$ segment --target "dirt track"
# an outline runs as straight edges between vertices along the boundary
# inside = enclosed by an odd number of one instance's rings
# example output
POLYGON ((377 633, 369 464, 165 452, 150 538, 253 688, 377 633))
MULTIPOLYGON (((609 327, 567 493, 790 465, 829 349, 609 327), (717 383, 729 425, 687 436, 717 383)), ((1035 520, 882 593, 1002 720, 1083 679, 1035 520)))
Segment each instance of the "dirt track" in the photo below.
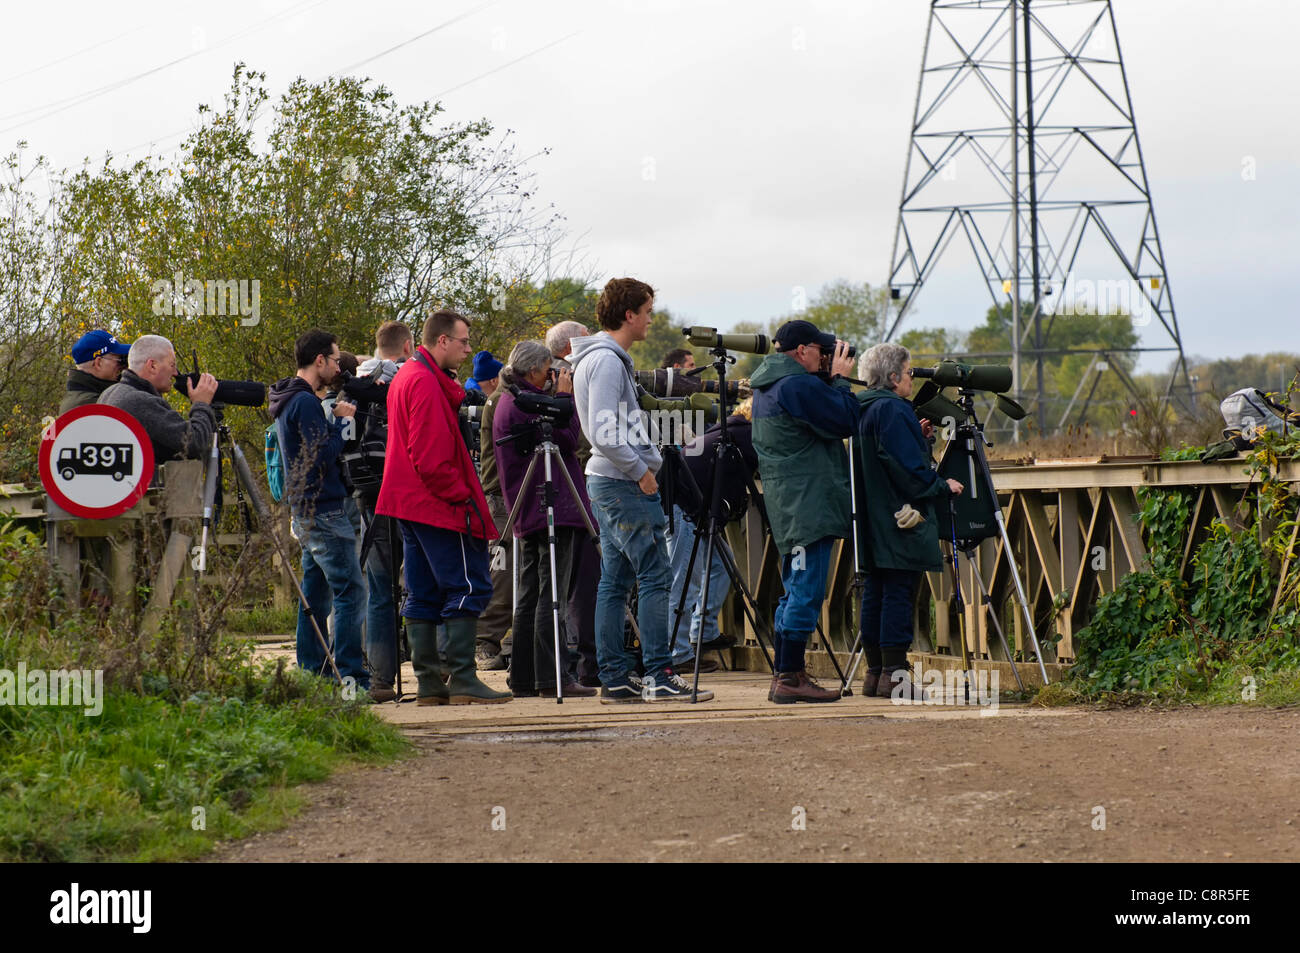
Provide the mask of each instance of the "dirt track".
POLYGON ((738 674, 709 678, 720 697, 709 705, 600 706, 592 701, 519 700, 503 706, 428 709, 388 704, 382 711, 408 726, 419 755, 393 768, 351 770, 309 790, 313 805, 288 829, 219 847, 215 859, 228 861, 759 860, 1279 861, 1300 859, 1300 710, 1046 711, 1005 708, 994 718, 971 710, 899 709, 886 700, 850 698, 830 706, 767 706, 762 678, 738 674), (1097 806, 1105 809, 1105 830, 1094 830, 1097 806), (806 830, 794 830, 802 808, 806 830))

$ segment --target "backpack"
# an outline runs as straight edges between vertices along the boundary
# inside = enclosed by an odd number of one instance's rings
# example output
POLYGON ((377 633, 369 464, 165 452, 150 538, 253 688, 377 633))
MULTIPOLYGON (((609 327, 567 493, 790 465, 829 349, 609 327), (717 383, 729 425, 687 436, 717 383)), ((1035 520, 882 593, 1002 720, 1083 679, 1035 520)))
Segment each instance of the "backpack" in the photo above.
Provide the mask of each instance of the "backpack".
POLYGON ((1276 433, 1282 434, 1287 423, 1294 423, 1290 410, 1272 401, 1261 391, 1255 388, 1243 388, 1231 394, 1221 402, 1220 409, 1226 425, 1225 438, 1231 430, 1249 434, 1259 426, 1276 433))
POLYGON ((272 499, 276 502, 281 502, 284 494, 286 476, 281 442, 278 421, 274 421, 266 428, 264 436, 264 454, 268 485, 272 499))
MULTIPOLYGON (((383 476, 388 435, 387 402, 387 391, 390 381, 381 385, 375 384, 376 389, 370 395, 376 399, 357 399, 358 411, 354 418, 358 436, 346 443, 339 459, 345 481, 358 496, 373 501, 377 498, 383 476)), ((367 378, 358 378, 364 382, 367 378)))

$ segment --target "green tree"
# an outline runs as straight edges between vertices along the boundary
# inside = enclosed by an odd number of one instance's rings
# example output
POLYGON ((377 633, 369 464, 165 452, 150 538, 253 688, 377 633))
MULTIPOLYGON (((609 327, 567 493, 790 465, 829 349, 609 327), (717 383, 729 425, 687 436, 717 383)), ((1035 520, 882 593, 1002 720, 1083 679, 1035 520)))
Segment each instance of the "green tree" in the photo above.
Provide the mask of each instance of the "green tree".
MULTIPOLYGON (((110 162, 71 177, 59 227, 67 238, 61 265, 61 305, 75 323, 108 327, 129 339, 149 330, 171 338, 184 364, 192 349, 217 376, 268 381, 293 373, 292 343, 304 330, 318 325, 339 334, 343 349, 369 353, 376 325, 389 318, 408 321, 417 334, 427 312, 449 306, 475 317, 474 346, 508 352, 515 341, 543 332, 544 320, 576 289, 547 281, 534 288, 532 276, 546 271, 557 240, 557 217, 533 206, 531 178, 508 141, 495 141, 487 120, 447 125, 437 104, 400 105, 385 87, 346 76, 312 84, 298 79, 275 105, 265 148, 254 135, 252 119, 268 102, 263 76, 240 65, 221 109, 200 106, 201 127, 184 142, 175 161, 144 160, 120 170, 110 162), (260 288, 258 320, 212 311, 211 292, 192 309, 183 282, 257 280, 260 288)), ((251 440, 267 416, 264 411, 229 415, 238 435, 251 440)))

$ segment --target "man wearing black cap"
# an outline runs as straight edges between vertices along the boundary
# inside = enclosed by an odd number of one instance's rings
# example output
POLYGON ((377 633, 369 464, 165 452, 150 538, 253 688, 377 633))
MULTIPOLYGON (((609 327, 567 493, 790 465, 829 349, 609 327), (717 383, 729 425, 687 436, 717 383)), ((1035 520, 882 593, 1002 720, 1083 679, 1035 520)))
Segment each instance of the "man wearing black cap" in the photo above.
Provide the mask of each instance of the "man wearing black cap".
POLYGON ((98 329, 86 333, 73 346, 71 352, 75 367, 70 370, 66 387, 66 392, 59 406, 59 415, 80 406, 96 403, 100 394, 119 379, 126 364, 126 358, 131 346, 118 340, 106 330, 98 329))
POLYGON ((763 493, 772 533, 782 559, 783 594, 775 614, 775 673, 768 699, 776 703, 829 702, 839 699, 839 692, 822 689, 805 672, 804 653, 824 600, 834 539, 851 536, 851 511, 848 461, 843 441, 854 433, 860 409, 846 379, 854 369, 847 345, 804 319, 784 323, 775 334, 776 353, 767 355, 750 379, 753 390, 753 442, 763 480, 763 493))

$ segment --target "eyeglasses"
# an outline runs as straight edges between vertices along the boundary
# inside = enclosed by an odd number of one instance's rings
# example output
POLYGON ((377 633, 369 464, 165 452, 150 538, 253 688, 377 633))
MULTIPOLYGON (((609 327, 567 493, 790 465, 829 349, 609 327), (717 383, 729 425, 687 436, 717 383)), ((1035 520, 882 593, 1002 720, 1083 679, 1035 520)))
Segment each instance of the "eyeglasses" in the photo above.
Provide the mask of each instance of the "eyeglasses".
POLYGON ((469 342, 470 340, 468 336, 461 338, 453 338, 448 335, 445 335, 450 341, 461 344, 464 348, 470 346, 469 342))

